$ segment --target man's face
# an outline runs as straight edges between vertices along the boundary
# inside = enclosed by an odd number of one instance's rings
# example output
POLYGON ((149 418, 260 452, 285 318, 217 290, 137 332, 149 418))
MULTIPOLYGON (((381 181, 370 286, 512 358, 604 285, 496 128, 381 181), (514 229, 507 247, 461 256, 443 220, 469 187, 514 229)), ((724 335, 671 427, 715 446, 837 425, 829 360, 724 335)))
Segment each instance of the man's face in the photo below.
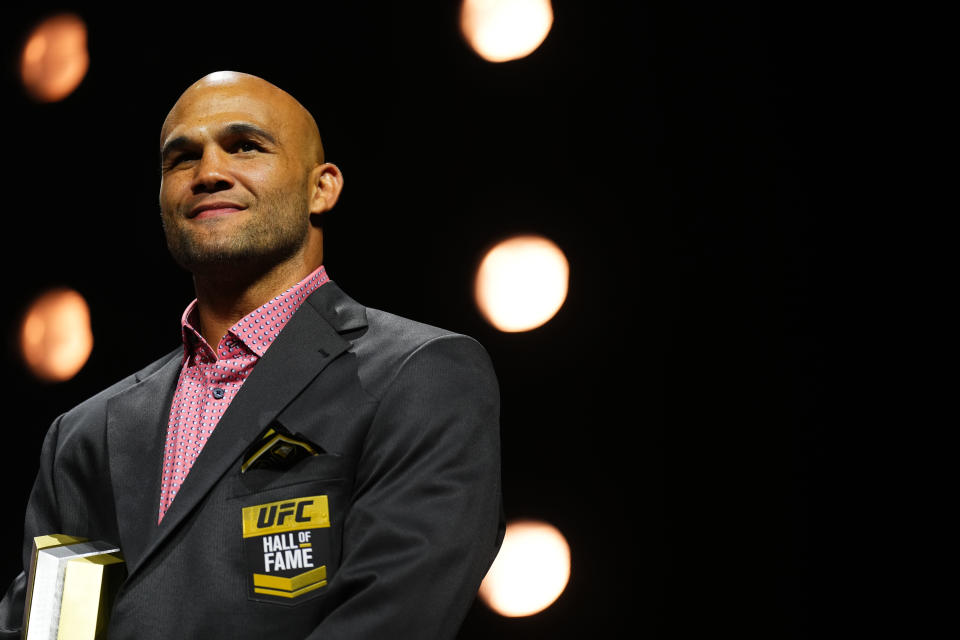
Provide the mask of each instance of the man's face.
POLYGON ((266 269, 294 256, 304 245, 309 227, 309 176, 310 168, 297 132, 296 119, 283 97, 256 83, 233 82, 190 88, 167 117, 161 136, 161 185, 159 199, 164 230, 171 253, 178 263, 195 274, 224 272, 230 269, 266 269))

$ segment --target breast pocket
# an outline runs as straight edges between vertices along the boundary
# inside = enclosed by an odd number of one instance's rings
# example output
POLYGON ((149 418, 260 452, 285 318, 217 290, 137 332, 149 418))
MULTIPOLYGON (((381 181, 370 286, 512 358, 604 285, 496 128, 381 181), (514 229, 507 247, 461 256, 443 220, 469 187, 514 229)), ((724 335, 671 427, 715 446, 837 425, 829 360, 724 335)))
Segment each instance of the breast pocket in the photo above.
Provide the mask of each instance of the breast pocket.
POLYGON ((340 456, 325 454, 306 459, 287 471, 257 470, 248 472, 238 479, 237 493, 231 500, 238 534, 242 539, 248 595, 249 600, 292 606, 323 596, 340 563, 343 519, 350 493, 348 460, 340 456))

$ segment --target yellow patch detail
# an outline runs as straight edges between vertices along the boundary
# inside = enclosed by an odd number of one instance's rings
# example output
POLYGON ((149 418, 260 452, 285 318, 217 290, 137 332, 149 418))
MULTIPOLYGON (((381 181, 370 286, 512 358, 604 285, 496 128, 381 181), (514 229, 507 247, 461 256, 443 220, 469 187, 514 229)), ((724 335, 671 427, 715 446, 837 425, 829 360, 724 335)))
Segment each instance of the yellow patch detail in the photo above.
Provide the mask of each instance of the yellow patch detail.
POLYGON ((257 588, 265 588, 278 591, 282 594, 299 594, 326 584, 326 569, 325 565, 290 578, 253 573, 255 591, 261 593, 257 588))
POLYGON ((294 592, 289 592, 257 587, 253 588, 255 593, 270 595, 288 598, 294 598, 298 596, 321 587, 326 586, 327 582, 325 579, 324 581, 310 585, 294 592))
POLYGON ((283 500, 242 508, 243 538, 309 529, 330 527, 327 495, 322 495, 283 500))

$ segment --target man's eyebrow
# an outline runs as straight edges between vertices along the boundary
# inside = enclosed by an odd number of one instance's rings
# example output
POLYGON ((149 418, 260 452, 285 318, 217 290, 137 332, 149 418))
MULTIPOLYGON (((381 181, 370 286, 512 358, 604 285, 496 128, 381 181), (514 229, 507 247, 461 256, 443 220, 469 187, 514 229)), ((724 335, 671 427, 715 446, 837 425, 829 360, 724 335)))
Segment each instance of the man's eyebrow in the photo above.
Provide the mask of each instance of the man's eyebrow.
MULTIPOLYGON (((218 137, 229 136, 252 136, 261 138, 275 145, 277 144, 276 138, 271 134, 265 130, 253 124, 241 122, 227 124, 219 133, 218 137)), ((164 158, 172 152, 189 146, 192 142, 188 136, 179 136, 168 141, 164 144, 161 150, 161 158, 164 158)))
POLYGON ((264 139, 273 144, 277 144, 276 140, 272 134, 253 124, 239 122, 241 123, 232 123, 228 125, 222 130, 222 134, 235 135, 250 135, 264 139))
POLYGON ((189 146, 191 140, 186 136, 179 136, 166 142, 162 147, 160 155, 162 160, 172 152, 189 146))

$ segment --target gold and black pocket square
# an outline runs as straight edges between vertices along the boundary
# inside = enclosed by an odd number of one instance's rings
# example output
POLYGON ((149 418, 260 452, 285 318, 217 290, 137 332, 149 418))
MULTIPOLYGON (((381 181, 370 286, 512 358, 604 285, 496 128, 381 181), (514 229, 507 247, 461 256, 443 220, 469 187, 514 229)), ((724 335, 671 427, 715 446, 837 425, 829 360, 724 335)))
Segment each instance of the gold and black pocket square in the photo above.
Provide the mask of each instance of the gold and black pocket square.
POLYGON ((241 474, 253 469, 264 469, 285 470, 290 468, 305 458, 325 453, 323 448, 298 433, 294 434, 278 423, 273 423, 264 430, 245 451, 241 468, 241 474))

